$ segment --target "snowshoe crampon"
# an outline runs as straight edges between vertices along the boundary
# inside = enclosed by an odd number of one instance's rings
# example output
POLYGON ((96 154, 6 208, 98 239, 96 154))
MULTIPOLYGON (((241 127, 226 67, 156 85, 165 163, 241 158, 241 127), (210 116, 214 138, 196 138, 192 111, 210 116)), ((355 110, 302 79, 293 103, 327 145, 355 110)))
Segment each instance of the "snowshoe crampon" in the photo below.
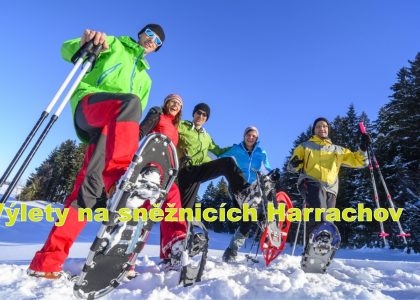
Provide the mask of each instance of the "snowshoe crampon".
POLYGON ((284 248, 286 244, 287 236, 290 226, 290 221, 287 220, 287 213, 288 209, 293 208, 292 202, 286 193, 282 192, 278 192, 276 195, 276 199, 277 203, 274 205, 277 207, 280 205, 285 205, 286 217, 285 215, 284 221, 278 220, 268 222, 265 228, 262 233, 260 241, 260 247, 267 266, 276 258, 280 255, 284 248))
POLYGON ((207 259, 208 247, 208 233, 205 225, 198 221, 188 222, 188 228, 186 242, 186 255, 183 256, 182 261, 182 266, 179 283, 184 286, 188 286, 192 285, 196 282, 202 281, 201 279, 207 259))
POLYGON ((109 214, 109 220, 103 222, 91 247, 86 262, 78 279, 74 286, 74 293, 78 298, 93 299, 101 297, 109 293, 120 284, 124 282, 127 274, 135 264, 138 255, 145 245, 153 225, 150 219, 143 220, 138 214, 134 214, 132 209, 140 206, 146 208, 155 203, 161 205, 176 177, 178 170, 178 161, 175 148, 171 141, 163 134, 155 133, 147 136, 141 144, 126 172, 120 180, 112 197, 108 200, 107 207, 109 214), (131 220, 124 222, 120 220, 119 209, 128 210, 132 212, 131 220))
POLYGON ((340 245, 341 239, 338 229, 333 223, 325 221, 315 227, 310 236, 309 241, 305 248, 305 252, 303 254, 301 263, 302 270, 308 273, 325 273, 340 245))

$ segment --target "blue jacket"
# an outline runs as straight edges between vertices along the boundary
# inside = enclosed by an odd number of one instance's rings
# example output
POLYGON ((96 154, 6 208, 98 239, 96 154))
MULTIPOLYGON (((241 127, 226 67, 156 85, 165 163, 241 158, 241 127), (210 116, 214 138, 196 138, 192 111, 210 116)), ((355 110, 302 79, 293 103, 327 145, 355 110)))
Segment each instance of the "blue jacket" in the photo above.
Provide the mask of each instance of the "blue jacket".
POLYGON ((249 155, 246 149, 244 142, 237 144, 233 145, 228 151, 218 157, 233 157, 236 161, 237 164, 242 171, 246 180, 250 183, 256 180, 256 174, 251 170, 254 169, 261 171, 263 167, 268 171, 272 171, 268 160, 266 151, 260 148, 258 140, 251 154, 249 155))

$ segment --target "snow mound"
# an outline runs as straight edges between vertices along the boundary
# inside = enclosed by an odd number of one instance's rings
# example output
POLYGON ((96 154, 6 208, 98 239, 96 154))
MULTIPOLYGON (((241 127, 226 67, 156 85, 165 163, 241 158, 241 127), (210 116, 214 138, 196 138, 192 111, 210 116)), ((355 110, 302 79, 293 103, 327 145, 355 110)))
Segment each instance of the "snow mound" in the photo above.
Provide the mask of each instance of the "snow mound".
MULTIPOLYGON (((141 274, 131 281, 122 285, 109 295, 106 299, 131 299, 139 297, 145 299, 252 299, 419 299, 420 291, 420 263, 408 262, 394 262, 338 259, 333 262, 327 274, 306 274, 299 267, 300 257, 283 255, 266 268, 259 256, 260 263, 247 262, 245 258, 240 258, 237 264, 227 264, 220 261, 222 251, 212 250, 201 282, 187 288, 178 285, 179 273, 172 271, 166 273, 160 270, 157 257, 144 256, 139 260, 136 270, 141 274)), ((73 284, 66 279, 61 279, 54 281, 28 277, 26 273, 27 263, 22 264, 0 264, 0 299, 74 299, 72 295, 73 284)), ((84 259, 68 259, 64 269, 73 273, 78 273, 83 265, 84 259)))

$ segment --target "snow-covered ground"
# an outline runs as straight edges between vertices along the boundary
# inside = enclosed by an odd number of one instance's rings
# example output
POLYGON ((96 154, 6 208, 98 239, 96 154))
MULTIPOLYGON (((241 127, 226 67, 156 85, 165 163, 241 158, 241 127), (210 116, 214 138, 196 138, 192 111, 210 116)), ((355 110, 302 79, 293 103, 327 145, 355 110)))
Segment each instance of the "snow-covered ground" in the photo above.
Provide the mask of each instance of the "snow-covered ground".
MULTIPOLYGON (((407 254, 398 250, 370 249, 351 250, 343 249, 338 252, 327 274, 306 274, 299 267, 300 257, 291 255, 290 245, 267 269, 260 256, 260 263, 246 262, 243 256, 237 264, 231 265, 221 262, 221 256, 230 239, 230 235, 210 232, 210 252, 204 275, 201 282, 186 288, 177 285, 179 275, 175 272, 164 273, 157 265, 159 261, 159 232, 156 225, 135 269, 141 274, 130 282, 119 287, 111 294, 106 299, 251 299, 416 299, 420 299, 420 254, 407 254)), ((37 222, 17 222, 13 227, 4 227, 5 217, 4 211, 0 221, 0 299, 74 299, 72 292, 72 283, 64 279, 54 281, 27 277, 26 269, 35 251, 40 249, 53 224, 45 221, 37 222)), ((71 250, 70 257, 64 265, 64 269, 73 273, 79 273, 99 224, 89 223, 71 250)), ((33 206, 44 207, 45 203, 39 201, 27 203, 33 206)), ((297 253, 301 253, 301 249, 297 249, 297 253)))

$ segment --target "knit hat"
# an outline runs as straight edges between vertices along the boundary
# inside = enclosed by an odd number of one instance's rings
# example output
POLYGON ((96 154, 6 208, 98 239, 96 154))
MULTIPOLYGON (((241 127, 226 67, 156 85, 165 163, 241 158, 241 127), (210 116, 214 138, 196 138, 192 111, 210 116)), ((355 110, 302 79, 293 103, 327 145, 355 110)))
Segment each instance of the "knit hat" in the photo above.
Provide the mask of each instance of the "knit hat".
POLYGON ((257 138, 259 137, 259 133, 258 129, 254 126, 248 126, 245 130, 243 136, 244 134, 244 138, 245 136, 249 131, 256 131, 257 137, 257 138))
POLYGON ((210 115, 210 107, 205 103, 201 103, 197 104, 194 108, 193 113, 193 117, 195 113, 199 110, 203 111, 205 112, 207 116, 207 120, 209 119, 210 115))
POLYGON ((164 99, 164 103, 163 106, 165 106, 168 101, 172 100, 178 102, 181 106, 182 108, 183 104, 183 101, 181 96, 176 94, 170 94, 164 99))
POLYGON ((323 117, 320 117, 316 119, 313 124, 312 129, 312 134, 315 135, 315 129, 316 125, 319 121, 323 121, 327 123, 328 127, 329 128, 330 128, 330 124, 328 120, 327 119, 323 117))
MULTIPOLYGON (((139 31, 138 36, 139 36, 148 28, 154 32, 156 34, 157 34, 162 42, 163 43, 165 39, 165 34, 162 27, 160 25, 156 24, 148 24, 145 26, 139 31)), ((157 47, 155 51, 156 52, 159 50, 162 45, 158 47, 157 47)))

